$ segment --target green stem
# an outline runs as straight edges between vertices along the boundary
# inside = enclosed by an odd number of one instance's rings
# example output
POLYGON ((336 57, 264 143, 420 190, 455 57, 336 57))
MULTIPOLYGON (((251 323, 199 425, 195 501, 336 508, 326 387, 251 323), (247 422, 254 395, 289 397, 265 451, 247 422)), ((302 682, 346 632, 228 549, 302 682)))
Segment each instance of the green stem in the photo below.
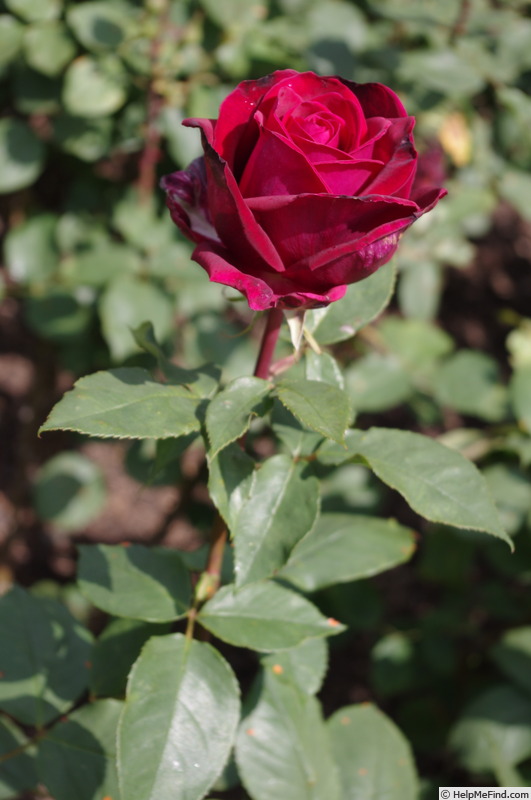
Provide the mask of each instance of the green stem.
POLYGON ((12 750, 8 752, 4 753, 0 755, 0 764, 1 764, 25 752, 29 748, 35 744, 45 735, 46 731, 45 730, 41 730, 36 732, 34 736, 26 742, 18 746, 12 750))
MULTIPOLYGON (((228 532, 226 524, 218 513, 212 529, 209 555, 204 575, 207 579, 207 583, 199 579, 202 587, 201 595, 206 593, 207 597, 196 596, 196 602, 200 602, 214 595, 220 584, 224 552, 228 538, 228 532)), ((272 359, 283 320, 283 311, 273 307, 268 313, 267 319, 254 372, 254 376, 266 379, 269 375, 272 359)))

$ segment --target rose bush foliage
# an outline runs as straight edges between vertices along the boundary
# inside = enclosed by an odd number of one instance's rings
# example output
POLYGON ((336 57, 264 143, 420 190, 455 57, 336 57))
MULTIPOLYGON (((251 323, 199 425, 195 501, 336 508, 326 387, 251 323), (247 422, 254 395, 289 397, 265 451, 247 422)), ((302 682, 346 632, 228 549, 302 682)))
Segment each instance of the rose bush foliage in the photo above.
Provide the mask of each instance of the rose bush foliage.
POLYGON ((185 170, 166 176, 162 182, 173 219, 185 235, 196 243, 193 258, 205 269, 213 281, 233 287, 245 295, 252 309, 311 307, 323 306, 344 296, 347 285, 367 277, 390 259, 404 230, 439 201, 446 191, 416 179, 418 159, 413 140, 414 121, 393 91, 379 83, 358 84, 335 77, 322 77, 310 72, 301 73, 287 69, 257 80, 243 81, 223 102, 218 119, 187 119, 185 125, 201 128, 204 153, 185 170))

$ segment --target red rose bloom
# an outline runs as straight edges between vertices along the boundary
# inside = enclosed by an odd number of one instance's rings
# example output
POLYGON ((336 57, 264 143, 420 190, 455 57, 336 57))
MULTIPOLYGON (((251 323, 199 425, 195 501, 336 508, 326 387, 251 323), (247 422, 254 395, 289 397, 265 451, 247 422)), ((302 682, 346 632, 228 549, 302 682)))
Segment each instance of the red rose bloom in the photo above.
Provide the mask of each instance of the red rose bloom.
POLYGON ((212 280, 232 287, 245 294, 251 309, 317 307, 342 298, 348 285, 369 276, 392 257, 402 232, 420 216, 432 208, 446 192, 436 186, 415 188, 417 157, 412 134, 414 123, 393 91, 380 83, 358 84, 335 77, 323 77, 284 69, 261 79, 242 82, 222 103, 218 120, 188 119, 184 124, 201 128, 204 153, 185 170, 166 176, 162 182, 172 217, 183 233, 197 244, 192 256, 207 272, 212 280))

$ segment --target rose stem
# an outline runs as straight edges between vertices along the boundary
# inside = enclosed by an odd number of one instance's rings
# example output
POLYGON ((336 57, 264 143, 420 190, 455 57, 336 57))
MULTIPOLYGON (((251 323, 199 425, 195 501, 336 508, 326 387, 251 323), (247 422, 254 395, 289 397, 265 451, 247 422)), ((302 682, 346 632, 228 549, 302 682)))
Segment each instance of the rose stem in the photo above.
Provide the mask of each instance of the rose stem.
MULTIPOLYGON (((207 584, 210 597, 216 592, 220 582, 224 550, 227 542, 228 534, 227 527, 219 514, 217 514, 211 534, 210 548, 205 573, 211 578, 207 584)), ((267 379, 273 355, 283 320, 283 313, 281 309, 273 308, 269 311, 253 376, 267 379)))
POLYGON ((267 316, 266 326, 263 333, 261 345, 254 372, 254 376, 265 379, 269 378, 269 373, 272 357, 275 349, 283 319, 283 310, 276 308, 271 308, 267 316))

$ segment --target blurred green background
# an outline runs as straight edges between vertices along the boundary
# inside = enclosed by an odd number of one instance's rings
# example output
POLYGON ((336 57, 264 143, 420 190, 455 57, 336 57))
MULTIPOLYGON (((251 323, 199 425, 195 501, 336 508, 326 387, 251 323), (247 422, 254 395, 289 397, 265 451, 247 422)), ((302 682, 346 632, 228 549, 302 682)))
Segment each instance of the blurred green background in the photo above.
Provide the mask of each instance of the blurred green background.
POLYGON ((415 562, 383 577, 325 591, 318 600, 330 614, 352 625, 332 653, 331 677, 321 694, 327 714, 345 703, 374 698, 398 723, 414 745, 428 800, 438 785, 528 785, 531 778, 531 437, 531 3, 515 0, 262 0, 85 0, 0 0, 0 200, 3 255, 0 277, 0 584, 16 579, 38 592, 61 595, 74 614, 87 622, 91 613, 74 589, 75 562, 72 541, 138 539, 194 548, 209 525, 211 511, 199 485, 201 453, 178 454, 151 443, 103 443, 64 434, 37 439, 36 431, 54 403, 79 375, 118 364, 152 364, 136 345, 131 329, 150 318, 167 353, 189 367, 211 360, 222 364, 226 380, 252 371, 256 347, 245 331, 253 315, 232 293, 210 283, 172 223, 157 185, 161 175, 186 166, 200 151, 198 133, 179 124, 187 116, 216 117, 221 100, 239 81, 287 67, 390 85, 417 119, 416 140, 428 168, 444 176, 449 196, 405 235, 395 260, 399 271, 396 299, 384 318, 333 349, 343 366, 360 426, 379 424, 418 430, 461 450, 483 469, 517 549, 510 557, 502 544, 420 523, 361 466, 344 467, 326 481, 323 507, 393 514, 422 531, 415 562))

